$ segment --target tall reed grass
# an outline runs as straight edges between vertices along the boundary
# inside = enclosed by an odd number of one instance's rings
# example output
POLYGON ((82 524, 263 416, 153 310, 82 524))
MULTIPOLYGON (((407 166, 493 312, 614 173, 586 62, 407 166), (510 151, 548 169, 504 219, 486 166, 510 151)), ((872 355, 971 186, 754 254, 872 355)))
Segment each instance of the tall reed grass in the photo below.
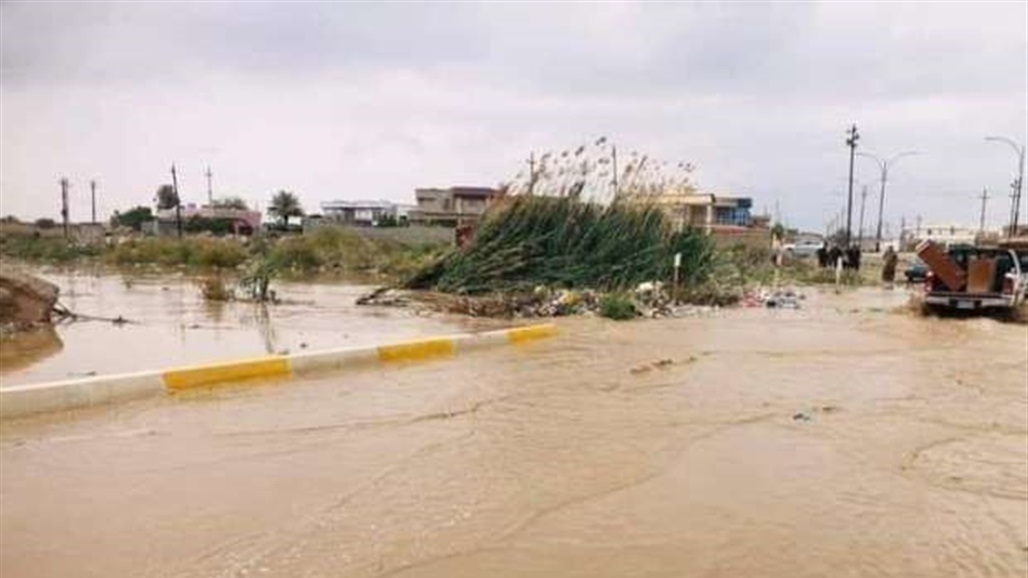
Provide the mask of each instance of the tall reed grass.
POLYGON ((412 277, 406 285, 410 288, 431 288, 445 292, 466 293, 527 289, 540 285, 616 290, 630 288, 644 281, 671 279, 675 253, 682 253, 681 282, 686 287, 704 279, 712 263, 713 248, 706 236, 694 230, 675 231, 666 215, 657 207, 645 204, 615 202, 607 205, 563 197, 517 195, 509 198, 490 209, 478 229, 472 243, 451 253, 412 277))

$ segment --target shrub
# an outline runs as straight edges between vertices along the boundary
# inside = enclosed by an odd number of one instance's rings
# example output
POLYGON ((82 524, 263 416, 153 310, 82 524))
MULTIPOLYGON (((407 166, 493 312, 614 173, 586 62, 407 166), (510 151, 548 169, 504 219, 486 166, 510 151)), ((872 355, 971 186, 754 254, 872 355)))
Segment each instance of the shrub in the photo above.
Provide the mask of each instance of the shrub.
POLYGON ((247 258, 247 252, 241 244, 233 240, 211 239, 192 239, 193 248, 190 255, 191 263, 202 267, 225 268, 234 268, 243 263, 247 258))
POLYGON ((204 300, 220 302, 229 301, 234 298, 234 292, 228 288, 221 277, 207 277, 201 281, 200 286, 202 296, 204 300))
POLYGON ((99 246, 69 242, 60 237, 32 236, 8 236, 0 240, 0 253, 6 256, 27 261, 65 263, 78 259, 95 257, 99 255, 101 250, 99 246))
POLYGON ((132 240, 116 245, 105 255, 109 261, 119 265, 152 264, 168 266, 181 266, 188 265, 217 268, 229 268, 238 266, 246 260, 248 254, 240 242, 227 239, 190 239, 147 238, 132 240))
POLYGON ((300 236, 287 237, 280 240, 270 249, 268 257, 271 264, 277 269, 310 270, 320 266, 322 261, 309 238, 300 236))
POLYGON ((638 313, 632 300, 627 296, 623 294, 606 294, 600 298, 599 305, 599 313, 603 317, 615 320, 623 320, 632 319, 636 317, 638 313))
POLYGON ((240 281, 240 286, 247 294, 250 299, 261 302, 272 301, 276 300, 274 292, 270 290, 270 283, 273 278, 277 276, 278 271, 272 261, 265 257, 261 256, 251 263, 246 273, 240 281))

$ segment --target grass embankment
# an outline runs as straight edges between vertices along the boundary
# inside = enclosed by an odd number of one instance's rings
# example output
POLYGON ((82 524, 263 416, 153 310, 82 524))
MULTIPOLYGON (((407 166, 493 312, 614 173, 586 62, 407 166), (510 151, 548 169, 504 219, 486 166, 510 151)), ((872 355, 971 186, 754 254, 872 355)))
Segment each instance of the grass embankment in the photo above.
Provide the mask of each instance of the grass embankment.
POLYGON ((264 238, 244 239, 203 237, 169 238, 141 237, 125 238, 103 243, 69 242, 58 236, 6 231, 0 234, 0 256, 28 262, 61 265, 99 264, 122 268, 178 269, 200 273, 219 270, 246 270, 256 262, 268 263, 279 275, 297 278, 320 276, 375 275, 395 280, 407 277, 443 252, 440 246, 422 246, 412 247, 389 241, 370 240, 353 231, 327 227, 307 235, 268 239, 264 238))
POLYGON ((676 232, 664 213, 656 206, 615 203, 606 206, 565 197, 542 197, 516 196, 491 209, 468 246, 454 250, 413 276, 406 284, 407 288, 466 294, 529 291, 538 286, 574 289, 592 289, 613 292, 631 289, 644 281, 671 280, 675 253, 681 253, 680 283, 684 287, 691 287, 703 281, 709 272, 713 256, 713 246, 703 234, 690 230, 676 232))

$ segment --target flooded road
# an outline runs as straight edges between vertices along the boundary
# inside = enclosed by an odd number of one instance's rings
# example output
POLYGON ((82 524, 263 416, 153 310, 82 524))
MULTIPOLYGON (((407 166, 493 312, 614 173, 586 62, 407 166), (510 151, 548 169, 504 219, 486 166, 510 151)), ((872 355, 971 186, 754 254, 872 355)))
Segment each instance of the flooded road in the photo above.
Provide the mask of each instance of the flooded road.
POLYGON ((927 319, 896 311, 903 293, 864 290, 843 295, 812 294, 800 310, 737 309, 682 319, 618 323, 594 319, 564 320, 559 338, 420 365, 373 368, 304 381, 225 389, 4 423, 0 428, 2 577, 322 577, 633 576, 772 577, 1022 577, 1028 573, 1028 327, 981 319, 927 319))
POLYGON ((196 279, 182 276, 135 276, 70 274, 50 272, 41 275, 61 287, 60 303, 76 313, 111 319, 122 317, 130 322, 116 325, 108 321, 77 321, 0 340, 0 387, 59 380, 90 375, 140 371, 281 352, 370 345, 422 336, 453 333, 488 326, 490 321, 440 317, 420 317, 410 310, 355 306, 354 300, 374 287, 361 285, 275 282, 275 289, 284 302, 273 306, 239 302, 204 302, 196 279))

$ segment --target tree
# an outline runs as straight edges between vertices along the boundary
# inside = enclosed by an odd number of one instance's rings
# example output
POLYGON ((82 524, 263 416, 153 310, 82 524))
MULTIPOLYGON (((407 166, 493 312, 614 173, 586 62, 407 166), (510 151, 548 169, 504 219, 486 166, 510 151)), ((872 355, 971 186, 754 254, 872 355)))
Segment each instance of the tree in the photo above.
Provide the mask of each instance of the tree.
POLYGON ((136 206, 122 213, 116 212, 112 218, 112 225, 127 227, 140 232, 143 222, 148 222, 153 220, 154 216, 150 207, 142 206, 136 206))
POLYGON ((269 214, 275 215, 279 219, 282 226, 286 226, 290 217, 302 217, 304 213, 299 201, 295 194, 286 190, 281 190, 274 195, 267 210, 269 214))
POLYGON ((56 223, 54 219, 48 218, 40 218, 35 221, 36 228, 45 229, 51 229, 55 227, 56 223))
POLYGON ((216 208, 233 209, 247 211, 249 208, 245 200, 240 197, 222 197, 224 198, 217 199, 212 202, 212 207, 216 208))
POLYGON ((179 200, 178 196, 175 192, 174 187, 170 184, 163 184, 158 189, 156 193, 157 207, 158 210, 163 210, 175 208, 179 204, 179 200))

